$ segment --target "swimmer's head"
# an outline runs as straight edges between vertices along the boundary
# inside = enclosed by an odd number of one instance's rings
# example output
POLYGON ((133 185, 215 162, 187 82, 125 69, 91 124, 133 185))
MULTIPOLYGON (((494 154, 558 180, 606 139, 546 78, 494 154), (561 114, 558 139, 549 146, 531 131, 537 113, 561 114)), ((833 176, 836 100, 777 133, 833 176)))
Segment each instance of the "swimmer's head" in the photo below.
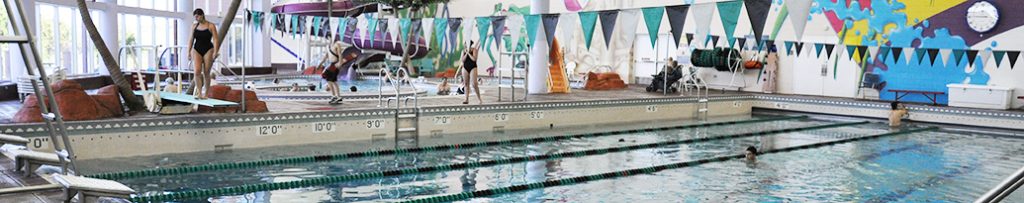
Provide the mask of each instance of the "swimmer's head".
POLYGON ((751 160, 752 160, 756 159, 757 153, 758 155, 757 148, 753 146, 748 146, 745 151, 745 155, 746 159, 751 160))

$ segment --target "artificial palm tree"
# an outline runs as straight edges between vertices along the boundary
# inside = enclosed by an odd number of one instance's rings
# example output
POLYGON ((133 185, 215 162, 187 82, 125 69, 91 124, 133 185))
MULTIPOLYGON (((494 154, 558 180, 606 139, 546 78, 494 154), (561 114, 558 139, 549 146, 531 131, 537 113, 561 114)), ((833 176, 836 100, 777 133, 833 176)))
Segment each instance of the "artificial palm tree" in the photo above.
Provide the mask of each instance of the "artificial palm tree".
POLYGON ((145 107, 140 99, 137 98, 131 88, 130 82, 126 80, 121 70, 119 65, 109 50, 95 25, 92 20, 91 13, 88 8, 85 0, 77 0, 80 13, 84 26, 107 69, 112 80, 118 87, 121 96, 131 111, 140 111, 145 110, 145 107))

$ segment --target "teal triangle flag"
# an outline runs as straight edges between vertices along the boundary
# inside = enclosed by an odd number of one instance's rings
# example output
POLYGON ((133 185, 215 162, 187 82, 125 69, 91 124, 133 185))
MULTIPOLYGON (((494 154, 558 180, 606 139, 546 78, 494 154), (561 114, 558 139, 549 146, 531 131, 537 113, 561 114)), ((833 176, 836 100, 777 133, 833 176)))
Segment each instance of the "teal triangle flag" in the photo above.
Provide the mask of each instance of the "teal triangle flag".
POLYGON ((368 21, 367 36, 363 39, 368 39, 370 42, 370 47, 374 46, 374 42, 376 37, 377 27, 379 23, 377 18, 371 18, 373 17, 369 18, 368 17, 368 21))
POLYGON ((290 30, 293 40, 298 30, 298 16, 292 16, 292 18, 291 22, 292 22, 289 27, 291 27, 292 28, 290 30))
POLYGON ((541 16, 537 14, 532 14, 534 15, 525 15, 524 18, 527 33, 529 41, 528 44, 533 44, 536 40, 541 20, 541 16))
POLYGON ((589 49, 590 48, 597 21, 598 13, 593 11, 589 11, 587 12, 580 12, 578 13, 583 31, 584 38, 586 47, 589 49))
POLYGON ((447 18, 435 18, 434 21, 434 31, 436 39, 438 46, 443 46, 445 40, 447 28, 448 20, 447 18))
POLYGON ((734 46, 736 39, 734 38, 728 38, 727 40, 729 44, 729 47, 734 47, 734 46))
POLYGON ((784 44, 786 48, 786 54, 788 55, 792 55, 792 49, 794 45, 794 42, 790 41, 784 41, 784 44))
POLYGON ((481 44, 481 47, 483 47, 483 43, 485 39, 486 40, 488 32, 491 22, 491 18, 489 17, 478 17, 476 18, 477 22, 477 27, 479 36, 479 40, 481 44))
POLYGON ((965 50, 959 49, 954 49, 952 52, 953 57, 957 67, 958 66, 959 66, 965 53, 965 50))
POLYGON ((337 32, 339 36, 339 40, 344 41, 345 34, 347 30, 348 20, 348 18, 339 18, 338 30, 337 32))
POLYGON ((822 50, 824 47, 824 45, 819 43, 815 43, 814 45, 816 50, 816 57, 820 57, 822 50))
POLYGON ((851 45, 847 45, 847 52, 848 58, 849 60, 853 60, 853 56, 855 53, 855 49, 856 51, 857 46, 851 45))
POLYGON ((399 18, 400 34, 400 39, 403 44, 407 42, 408 35, 410 31, 410 28, 412 24, 412 20, 408 18, 401 18, 400 20, 399 18))
POLYGON ((892 48, 884 46, 882 47, 880 47, 878 55, 876 58, 880 58, 883 64, 885 63, 889 55, 890 49, 892 48))
POLYGON ((920 49, 915 50, 915 53, 918 59, 918 64, 920 64, 924 61, 923 60, 927 54, 927 49, 922 48, 920 49))
POLYGON ((661 24, 664 13, 664 7, 651 7, 647 8, 643 8, 642 11, 648 30, 652 48, 656 47, 657 38, 661 24))
POLYGON ((1004 51, 999 51, 995 50, 997 51, 993 51, 993 56, 995 57, 995 61, 997 65, 997 70, 1001 65, 1002 60, 1003 62, 1004 55, 1007 53, 1004 51))
POLYGON ((719 2, 716 4, 719 12, 721 21, 723 26, 725 30, 725 34, 728 39, 732 40, 738 20, 743 5, 743 1, 727 1, 725 2, 719 2))

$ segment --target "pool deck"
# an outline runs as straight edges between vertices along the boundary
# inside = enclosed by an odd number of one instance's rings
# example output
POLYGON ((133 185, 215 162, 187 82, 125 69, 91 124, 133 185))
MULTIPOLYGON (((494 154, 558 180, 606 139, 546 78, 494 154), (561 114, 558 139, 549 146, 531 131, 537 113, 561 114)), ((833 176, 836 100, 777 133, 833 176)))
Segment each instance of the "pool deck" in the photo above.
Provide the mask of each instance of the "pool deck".
MULTIPOLYGON (((664 95, 659 93, 646 93, 643 86, 634 85, 624 90, 600 91, 590 91, 574 89, 568 94, 558 94, 528 95, 528 102, 554 102, 651 98, 682 97, 694 97, 677 94, 664 95)), ((337 111, 378 109, 379 100, 373 99, 345 100, 342 105, 330 105, 323 101, 266 101, 271 113, 288 113, 322 111, 337 111)), ((827 104, 851 102, 861 105, 888 105, 888 101, 866 100, 847 98, 749 93, 712 90, 709 96, 752 95, 764 100, 811 101, 827 104)), ((0 157, 0 188, 8 188, 21 186, 47 184, 46 180, 38 176, 26 177, 13 171, 13 161, 4 157, 0 157)), ((0 197, 5 202, 61 202, 62 193, 58 191, 5 195, 0 197)), ((420 98, 419 103, 420 107, 457 106, 463 106, 464 95, 456 96, 429 96, 420 98)), ((953 107, 912 104, 911 108, 930 108, 948 111, 967 111, 985 113, 1016 115, 1024 114, 1020 109, 1002 110, 988 110, 953 107)), ((502 101, 498 101, 497 88, 491 85, 482 85, 484 104, 510 103, 510 93, 507 88, 502 90, 502 101)), ((163 116, 150 113, 136 113, 136 114, 109 120, 132 120, 158 118, 215 117, 226 114, 194 114, 163 116)), ((17 101, 5 101, 0 103, 0 126, 11 125, 10 119, 22 105, 17 101)), ((516 90, 516 96, 521 99, 524 94, 524 90, 516 90)), ((102 199, 101 202, 123 202, 123 200, 107 199, 102 199)), ((470 98, 470 105, 478 105, 475 96, 470 98)))

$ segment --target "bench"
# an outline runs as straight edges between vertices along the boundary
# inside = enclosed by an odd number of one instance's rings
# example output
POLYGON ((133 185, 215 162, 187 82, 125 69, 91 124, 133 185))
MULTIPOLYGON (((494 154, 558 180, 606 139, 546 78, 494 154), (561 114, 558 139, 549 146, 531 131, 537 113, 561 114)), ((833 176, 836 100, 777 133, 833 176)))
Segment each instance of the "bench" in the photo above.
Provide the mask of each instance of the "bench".
POLYGON ((21 150, 12 150, 11 152, 15 161, 15 171, 25 170, 24 172, 26 176, 31 176, 34 172, 37 169, 43 165, 47 165, 60 166, 61 164, 60 160, 57 154, 53 153, 48 153, 35 151, 21 150))
POLYGON ((905 96, 909 95, 910 94, 919 94, 924 96, 930 100, 932 101, 932 105, 938 105, 937 100, 938 96, 940 95, 944 95, 945 93, 944 92, 930 91, 908 90, 892 89, 887 90, 894 93, 896 97, 895 96, 895 101, 898 101, 905 96))
POLYGON ((3 134, 0 134, 0 146, 7 144, 22 146, 28 145, 29 141, 29 140, 25 138, 19 136, 3 134))

